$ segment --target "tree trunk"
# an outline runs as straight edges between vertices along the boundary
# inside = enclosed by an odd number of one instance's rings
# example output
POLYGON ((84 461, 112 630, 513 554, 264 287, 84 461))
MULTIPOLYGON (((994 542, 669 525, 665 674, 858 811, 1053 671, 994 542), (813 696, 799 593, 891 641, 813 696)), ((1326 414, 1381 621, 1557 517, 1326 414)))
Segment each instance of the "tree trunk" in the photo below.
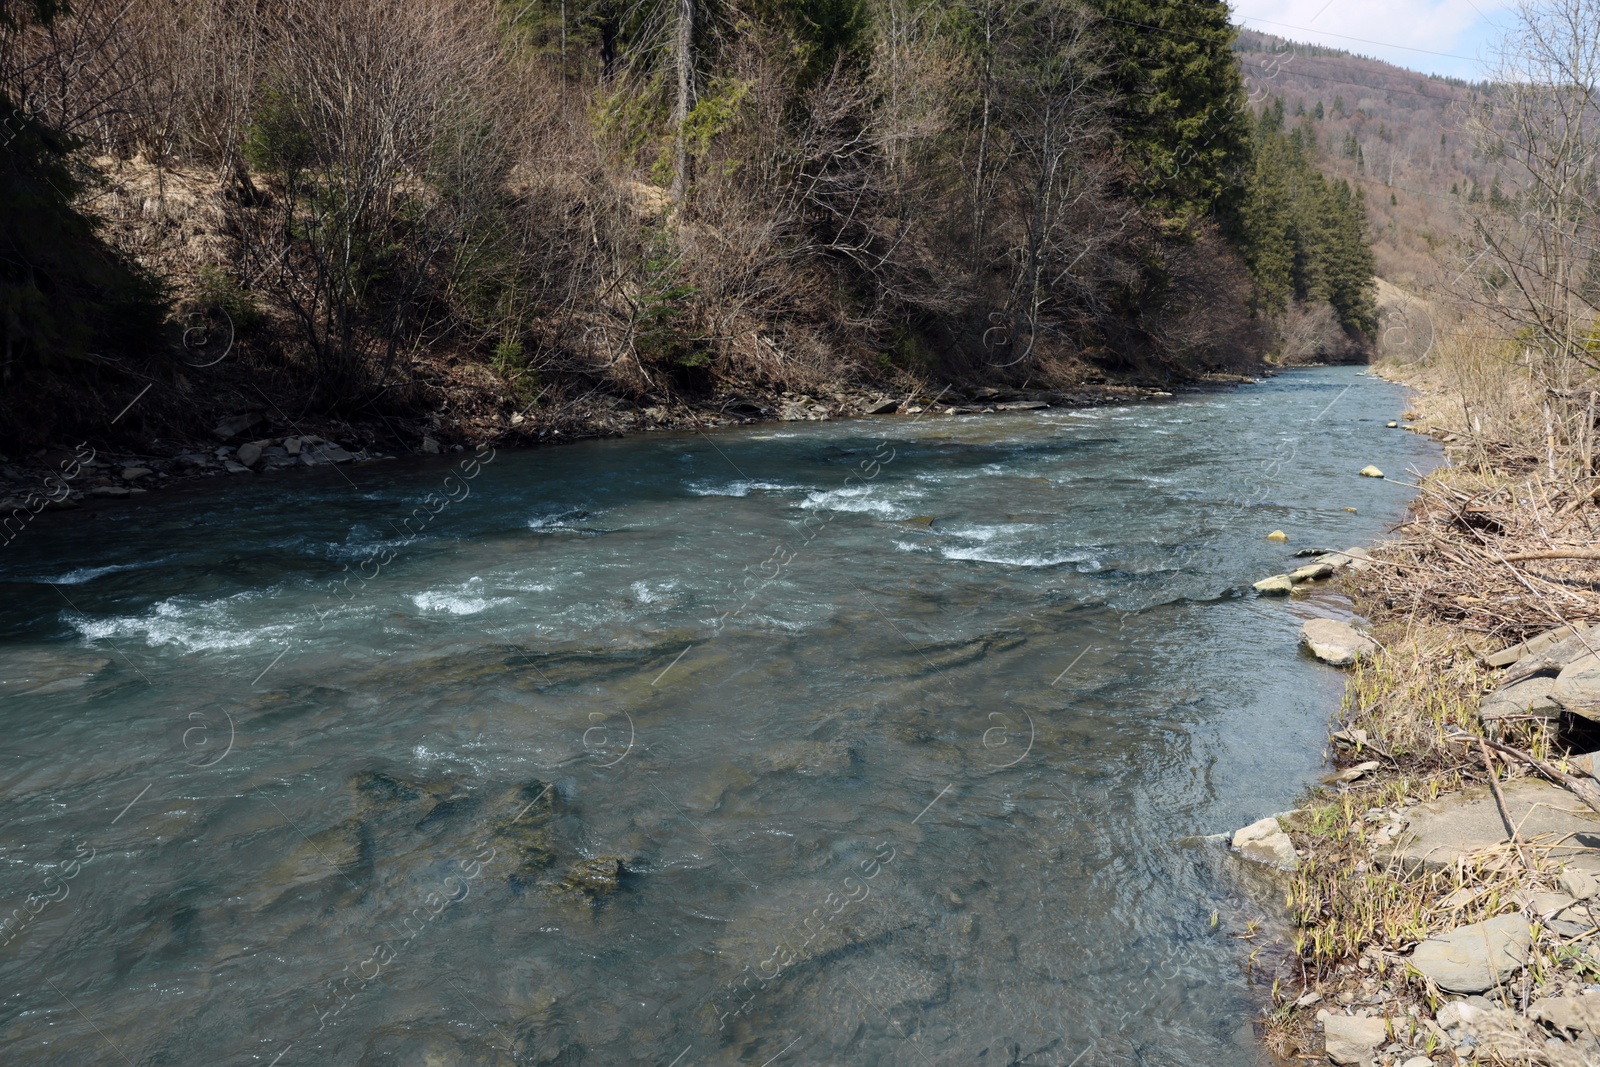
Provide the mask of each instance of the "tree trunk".
POLYGON ((673 181, 671 191, 672 200, 681 206, 685 198, 689 181, 689 163, 686 134, 686 121, 693 104, 693 46, 695 11, 695 0, 679 0, 675 47, 678 83, 673 118, 675 129, 673 181))

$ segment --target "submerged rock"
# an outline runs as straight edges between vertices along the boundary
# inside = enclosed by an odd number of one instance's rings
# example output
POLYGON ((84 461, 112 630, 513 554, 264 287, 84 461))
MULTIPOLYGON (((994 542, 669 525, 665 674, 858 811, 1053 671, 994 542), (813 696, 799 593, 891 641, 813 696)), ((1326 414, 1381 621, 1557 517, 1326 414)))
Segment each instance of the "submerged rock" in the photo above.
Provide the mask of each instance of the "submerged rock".
POLYGON ((811 777, 847 774, 852 766, 853 755, 848 743, 839 740, 827 741, 793 740, 778 743, 765 751, 758 760, 758 769, 769 772, 789 772, 811 777))
POLYGON ((569 868, 559 887, 562 891, 570 894, 581 893, 592 899, 598 899, 616 891, 619 886, 622 862, 619 858, 611 856, 580 861, 569 868))
POLYGON ((1531 928, 1527 919, 1519 915, 1506 915, 1460 927, 1446 934, 1424 940, 1414 951, 1410 962, 1417 970, 1444 990, 1459 993, 1481 993, 1502 984, 1525 964, 1532 944, 1531 928))
POLYGON ((101 656, 59 652, 49 649, 19 649, 0 653, 0 696, 12 696, 24 694, 42 695, 80 688, 85 685, 100 671, 110 665, 110 659, 101 656))
POLYGON ((1378 650, 1376 643, 1356 630, 1350 623, 1331 619, 1310 619, 1301 626, 1300 640, 1317 658, 1334 666, 1350 666, 1360 659, 1369 658, 1378 650))

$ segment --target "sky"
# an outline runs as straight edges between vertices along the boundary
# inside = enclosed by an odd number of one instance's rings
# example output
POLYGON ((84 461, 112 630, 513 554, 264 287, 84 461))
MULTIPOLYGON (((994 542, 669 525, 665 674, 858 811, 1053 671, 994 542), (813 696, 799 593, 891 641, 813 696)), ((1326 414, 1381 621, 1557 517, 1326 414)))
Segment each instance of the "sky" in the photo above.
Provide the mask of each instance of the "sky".
POLYGON ((1321 44, 1376 58, 1418 71, 1476 80, 1485 76, 1484 61, 1492 58, 1494 46, 1511 15, 1511 0, 1233 0, 1234 21, 1256 30, 1297 41, 1321 44))

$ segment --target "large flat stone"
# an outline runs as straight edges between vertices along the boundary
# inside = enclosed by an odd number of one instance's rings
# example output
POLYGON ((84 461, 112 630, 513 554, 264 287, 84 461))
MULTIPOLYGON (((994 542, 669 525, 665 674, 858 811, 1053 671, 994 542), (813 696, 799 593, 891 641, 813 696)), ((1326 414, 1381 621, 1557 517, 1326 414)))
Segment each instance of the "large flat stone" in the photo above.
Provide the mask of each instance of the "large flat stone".
POLYGON ((1543 674, 1528 678, 1495 691, 1483 699, 1479 710, 1481 719, 1485 722, 1530 715, 1550 719, 1559 718, 1562 707, 1551 695, 1557 680, 1543 674))
POLYGON ((1334 666, 1348 666, 1363 658, 1368 658, 1376 652, 1378 646, 1372 640, 1354 629, 1348 622, 1330 619, 1311 619, 1302 624, 1300 637, 1303 644, 1318 658, 1334 666))
MULTIPOLYGON (((1480 792, 1457 794, 1408 808, 1409 827, 1395 838, 1393 848, 1383 861, 1411 871, 1420 867, 1439 868, 1508 840, 1507 830, 1492 796, 1487 789, 1480 792)), ((1502 785, 1508 810, 1525 840, 1551 845, 1550 858, 1589 873, 1600 872, 1600 817, 1567 791, 1539 780, 1519 779, 1502 785)))
POLYGON ((1538 674, 1555 674, 1582 659, 1592 665, 1600 665, 1600 630, 1598 626, 1563 639, 1536 652, 1525 655, 1509 668, 1503 681, 1508 683, 1538 674))
POLYGON ((1532 944, 1532 933, 1529 921, 1521 915, 1502 915, 1484 922, 1465 925, 1442 935, 1428 938, 1418 945, 1410 959, 1411 965, 1445 991, 1460 993, 1481 993, 1502 985, 1525 964, 1532 944))
POLYGON ((1484 662, 1487 666, 1496 668, 1509 667, 1525 657, 1538 655, 1580 632, 1572 626, 1561 626, 1485 657, 1484 662))

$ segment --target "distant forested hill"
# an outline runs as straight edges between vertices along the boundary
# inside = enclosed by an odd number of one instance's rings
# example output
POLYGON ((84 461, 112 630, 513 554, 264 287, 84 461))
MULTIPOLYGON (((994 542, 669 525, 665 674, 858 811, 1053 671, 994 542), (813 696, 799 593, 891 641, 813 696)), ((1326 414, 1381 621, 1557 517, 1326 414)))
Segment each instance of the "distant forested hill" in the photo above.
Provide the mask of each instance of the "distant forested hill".
POLYGON ((1467 110, 1487 86, 1418 72, 1340 50, 1301 44, 1245 28, 1235 42, 1248 92, 1257 111, 1281 99, 1288 125, 1309 131, 1308 143, 1316 145, 1315 164, 1325 172, 1345 178, 1365 193, 1379 274, 1400 284, 1422 283, 1434 275, 1437 255, 1460 232, 1459 205, 1469 199, 1494 196, 1496 173, 1491 163, 1475 157, 1460 124, 1467 110))

